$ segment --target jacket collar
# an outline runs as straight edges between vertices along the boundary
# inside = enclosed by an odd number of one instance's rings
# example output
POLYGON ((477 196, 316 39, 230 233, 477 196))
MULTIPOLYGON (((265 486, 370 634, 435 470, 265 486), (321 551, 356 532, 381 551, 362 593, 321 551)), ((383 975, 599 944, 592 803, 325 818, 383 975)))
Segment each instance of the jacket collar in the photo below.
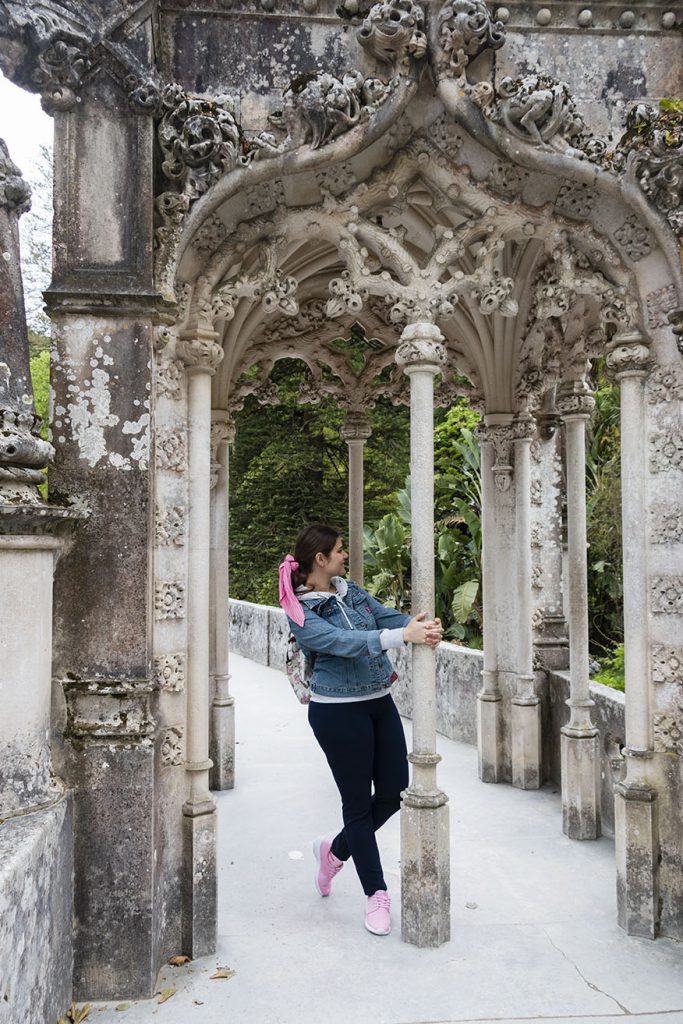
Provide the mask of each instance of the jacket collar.
POLYGON ((335 586, 336 594, 326 591, 307 591, 302 587, 297 588, 296 595, 299 600, 314 608, 335 596, 343 601, 348 591, 348 583, 343 577, 337 576, 331 578, 331 583, 335 586))

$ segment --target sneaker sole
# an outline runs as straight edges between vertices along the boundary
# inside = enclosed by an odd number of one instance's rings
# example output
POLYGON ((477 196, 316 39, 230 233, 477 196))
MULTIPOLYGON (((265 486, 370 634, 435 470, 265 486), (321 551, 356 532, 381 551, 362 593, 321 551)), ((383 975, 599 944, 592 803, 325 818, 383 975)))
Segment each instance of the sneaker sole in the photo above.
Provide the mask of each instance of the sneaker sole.
POLYGON ((365 920, 365 926, 368 931, 374 935, 383 936, 390 934, 391 928, 386 931, 380 931, 373 929, 365 920))
POLYGON ((321 897, 326 898, 331 894, 327 893, 323 893, 320 888, 319 882, 320 862, 320 847, 323 840, 319 838, 314 841, 312 845, 313 854, 316 862, 315 869, 314 882, 316 890, 321 897))

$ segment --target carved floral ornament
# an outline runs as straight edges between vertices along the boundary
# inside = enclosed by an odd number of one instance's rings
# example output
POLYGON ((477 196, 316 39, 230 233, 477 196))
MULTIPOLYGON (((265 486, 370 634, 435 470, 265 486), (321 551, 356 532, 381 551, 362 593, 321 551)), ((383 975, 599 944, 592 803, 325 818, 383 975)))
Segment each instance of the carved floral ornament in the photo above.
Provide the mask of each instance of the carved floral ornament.
MULTIPOLYGON (((496 488, 499 492, 503 493, 510 489, 513 478, 515 441, 530 439, 535 431, 533 419, 524 417, 504 424, 486 425, 482 420, 475 432, 481 443, 488 443, 492 445, 494 453, 494 464, 492 468, 492 472, 496 488)), ((532 503, 538 503, 534 501, 533 484, 541 482, 535 479, 532 483, 532 503)))

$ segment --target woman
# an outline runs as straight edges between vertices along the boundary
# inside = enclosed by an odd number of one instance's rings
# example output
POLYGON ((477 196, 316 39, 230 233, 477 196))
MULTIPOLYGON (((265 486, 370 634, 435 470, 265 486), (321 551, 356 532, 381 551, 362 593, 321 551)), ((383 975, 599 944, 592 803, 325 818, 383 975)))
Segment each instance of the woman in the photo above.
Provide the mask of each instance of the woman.
POLYGON ((312 844, 316 861, 315 884, 320 896, 330 896, 332 879, 351 856, 368 901, 364 926, 376 936, 390 933, 390 899, 384 879, 374 832, 400 808, 400 794, 408 784, 407 752, 401 720, 390 693, 395 676, 385 651, 409 643, 437 645, 443 636, 440 619, 425 621, 425 613, 409 616, 382 605, 356 583, 344 580, 346 556, 339 533, 330 526, 314 523, 301 530, 293 551, 280 566, 280 602, 288 617, 291 629, 306 658, 314 664, 308 718, 313 732, 326 757, 341 796, 344 827, 332 840, 323 836, 312 844))

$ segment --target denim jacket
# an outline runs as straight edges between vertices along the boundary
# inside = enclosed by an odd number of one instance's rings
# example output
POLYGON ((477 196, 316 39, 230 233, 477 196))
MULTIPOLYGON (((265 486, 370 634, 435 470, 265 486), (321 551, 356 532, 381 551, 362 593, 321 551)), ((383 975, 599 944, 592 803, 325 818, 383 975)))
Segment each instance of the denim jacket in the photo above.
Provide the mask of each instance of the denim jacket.
POLYGON ((331 594, 327 597, 312 597, 301 602, 306 620, 301 627, 288 618, 290 628, 305 656, 315 653, 315 664, 310 686, 314 693, 332 697, 362 697, 386 688, 391 684, 392 666, 381 644, 380 635, 383 629, 403 627, 411 620, 409 615, 385 607, 354 582, 348 581, 346 593, 342 598, 343 587, 338 587, 338 595, 331 594), (338 599, 343 600, 344 608, 340 608, 338 599))

